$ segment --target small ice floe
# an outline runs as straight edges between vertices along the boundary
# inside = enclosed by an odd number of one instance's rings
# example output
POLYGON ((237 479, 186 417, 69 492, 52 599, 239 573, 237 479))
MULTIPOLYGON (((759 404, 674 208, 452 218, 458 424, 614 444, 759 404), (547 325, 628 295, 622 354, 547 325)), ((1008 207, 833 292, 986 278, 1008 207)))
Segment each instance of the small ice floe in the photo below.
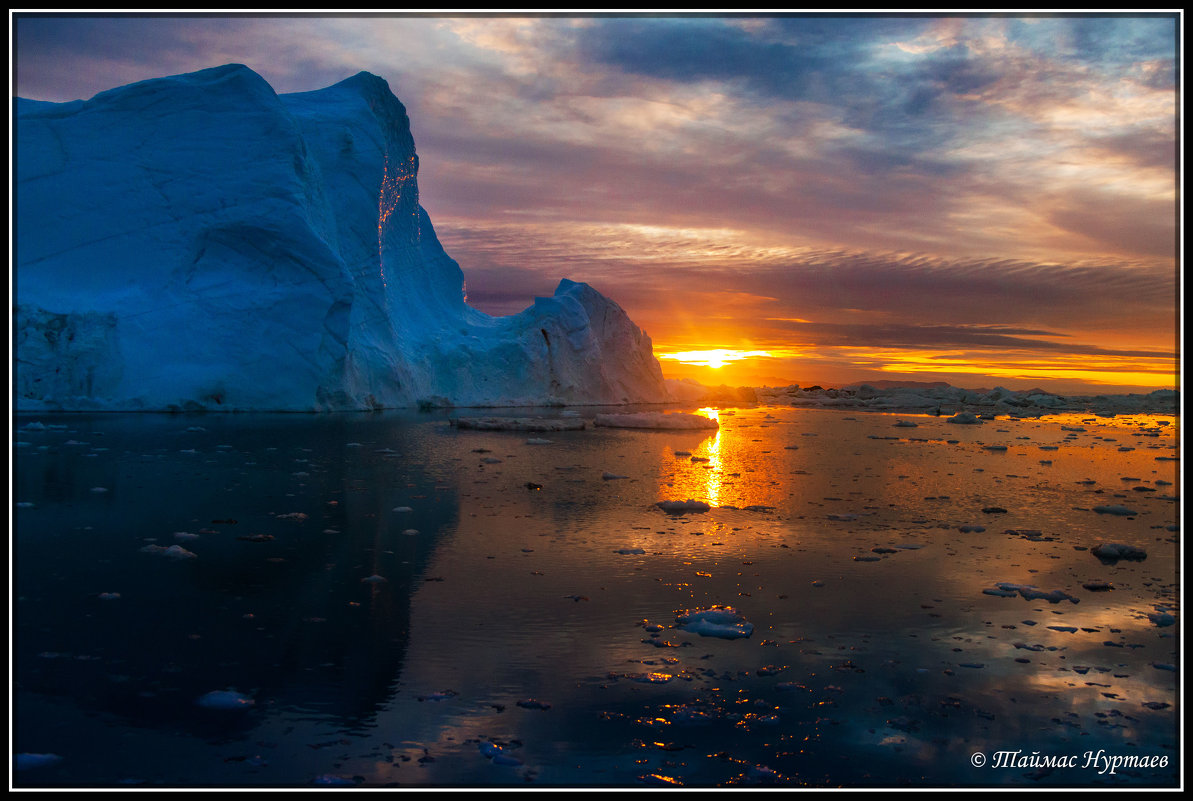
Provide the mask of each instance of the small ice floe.
POLYGON ((1090 552, 1105 563, 1111 563, 1123 560, 1141 561, 1147 558, 1146 550, 1129 545, 1120 543, 1103 543, 1092 548, 1090 552))
POLYGON ((646 554, 645 550, 641 548, 622 548, 614 551, 616 553, 623 555, 631 555, 646 554))
POLYGON ((954 416, 947 418, 946 422, 957 424, 969 424, 967 425, 981 424, 981 420, 971 412, 966 412, 962 411, 955 414, 954 416))
POLYGON ((852 560, 856 562, 876 562, 881 560, 881 556, 871 555, 858 555, 852 557, 852 560))
POLYGON ((374 574, 367 577, 361 579, 361 583, 377 584, 387 582, 386 578, 377 574, 374 574))
POLYGON ((406 513, 414 511, 410 506, 400 506, 396 507, 391 510, 396 513, 406 513))
POLYGON ((448 689, 416 697, 419 702, 440 702, 457 696, 458 692, 448 689))
POLYGON ((1152 663, 1152 667, 1159 670, 1174 672, 1177 670, 1176 666, 1172 664, 1168 663, 1152 663))
POLYGON ((918 427, 917 423, 905 420, 900 420, 895 423, 893 427, 918 427))
POLYGON ((197 699, 195 703, 199 706, 207 709, 220 710, 243 710, 251 707, 256 703, 253 699, 241 693, 230 690, 218 690, 209 692, 197 699))
POLYGON ((1091 580, 1082 584, 1083 588, 1092 592, 1105 592, 1115 590, 1114 585, 1109 582, 1098 580, 1091 580))
POLYGON ((698 430, 719 428, 719 423, 714 419, 702 415, 687 413, 644 412, 624 414, 598 414, 594 420, 594 425, 602 427, 662 430, 698 430))
POLYGON ((18 508, 33 508, 35 503, 30 502, 19 502, 14 505, 18 508))
POLYGON ((1004 597, 1013 597, 1018 594, 1027 600, 1046 600, 1050 603, 1055 604, 1063 600, 1068 600, 1075 604, 1081 601, 1059 589, 1045 592, 1034 585, 1025 585, 1006 582, 999 582, 995 587, 983 590, 983 594, 1004 597))
POLYGON ((1165 627, 1174 625, 1176 621, 1175 616, 1166 611, 1160 610, 1148 614, 1148 620, 1158 627, 1165 627))
POLYGON ((353 778, 332 774, 322 774, 313 778, 313 784, 320 786, 356 786, 357 782, 353 778))
POLYGON ((1094 511, 1100 514, 1108 514, 1122 516, 1129 516, 1136 515, 1137 512, 1122 505, 1101 505, 1093 508, 1094 511))
POLYGON ((983 449, 994 452, 1005 452, 1009 448, 1005 445, 995 444, 993 445, 988 445, 982 446, 983 449))
POLYGON ((1086 432, 1086 428, 1078 426, 1065 426, 1063 425, 1060 427, 1062 431, 1077 432, 1086 432))
POLYGON ((859 518, 859 514, 855 513, 835 513, 827 515, 827 520, 846 522, 855 520, 859 518))
POLYGON ((292 520, 300 522, 308 519, 308 515, 306 513, 298 512, 291 512, 293 513, 288 513, 277 515, 277 519, 292 520))
POLYGON ((529 438, 526 440, 526 444, 531 445, 547 445, 552 444, 552 440, 540 438, 529 438))
POLYGON ((15 770, 20 771, 46 767, 57 764, 62 761, 62 757, 56 754, 50 753, 19 753, 14 755, 14 759, 13 766, 15 770))
POLYGON ((46 425, 38 421, 33 421, 21 427, 23 430, 30 431, 42 431, 46 430, 46 425))
POLYGON ((703 636, 727 639, 747 638, 751 636, 754 627, 731 606, 715 605, 710 608, 680 611, 676 612, 676 625, 680 629, 703 636))
POLYGON ((991 506, 982 508, 981 512, 988 514, 1004 514, 1008 511, 1006 508, 995 506, 991 506))
POLYGON ((704 502, 691 499, 682 501, 666 500, 658 502, 654 505, 670 514, 681 514, 687 512, 706 512, 711 509, 710 505, 704 502))
POLYGON ((983 532, 987 529, 984 526, 971 524, 959 526, 959 531, 963 533, 978 533, 983 532))
POLYGON ((97 486, 90 489, 90 492, 100 494, 109 492, 108 488, 102 487, 97 486))
POLYGON ((166 547, 151 544, 140 549, 141 552, 153 554, 176 560, 193 559, 198 555, 186 549, 179 545, 173 545, 166 547))
POLYGON ((199 534, 183 531, 173 532, 173 537, 178 540, 183 541, 188 541, 201 538, 199 534))
POLYGON ((602 480, 611 480, 628 479, 628 476, 624 475, 617 474, 607 471, 602 474, 602 480))
POLYGON ((552 704, 532 698, 521 700, 515 703, 517 706, 525 709, 536 710, 549 710, 552 704))
POLYGON ((103 592, 98 594, 98 599, 107 601, 108 600, 117 600, 121 598, 121 594, 117 592, 103 592))
POLYGON ((411 529, 402 530, 402 534, 406 536, 415 536, 419 534, 419 531, 416 529, 411 528, 411 529))

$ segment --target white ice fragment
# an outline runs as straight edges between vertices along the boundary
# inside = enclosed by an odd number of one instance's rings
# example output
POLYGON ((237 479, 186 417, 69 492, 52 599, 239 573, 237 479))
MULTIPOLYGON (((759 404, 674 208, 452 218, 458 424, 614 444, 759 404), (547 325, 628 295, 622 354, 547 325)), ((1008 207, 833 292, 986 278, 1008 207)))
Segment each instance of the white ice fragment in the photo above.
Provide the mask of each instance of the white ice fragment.
POLYGON ((749 638, 753 631, 753 626, 731 606, 715 605, 710 608, 680 611, 676 613, 676 623, 679 628, 702 636, 714 637, 728 639, 749 638))
POLYGON ((121 594, 117 592, 101 592, 97 597, 101 600, 116 600, 121 598, 121 594))
POLYGON ((416 529, 411 528, 411 529, 402 530, 402 534, 406 536, 414 536, 419 534, 419 531, 416 529))
POLYGON ((374 574, 369 576, 362 579, 361 580, 362 583, 368 583, 375 584, 385 582, 388 580, 386 578, 376 574, 374 574))
POLYGON ((191 559, 197 558, 196 554, 186 549, 179 545, 173 545, 166 547, 151 544, 140 548, 141 552, 153 554, 176 560, 191 559))
POLYGON ((602 480, 610 480, 627 479, 628 476, 617 474, 607 471, 602 474, 602 480))
POLYGON ((957 424, 981 424, 981 420, 971 412, 966 412, 959 412, 953 416, 948 418, 946 422, 957 424))
POLYGON ((89 491, 99 494, 109 492, 108 488, 96 486, 98 487, 94 487, 89 491))
POLYGON ((1104 561, 1116 561, 1121 559, 1139 561, 1145 560, 1147 555, 1145 550, 1130 545, 1119 543, 1101 543, 1090 550, 1093 555, 1104 561))
POLYGON ((1081 601, 1059 589, 1045 592, 1039 589, 1034 585, 1025 585, 1008 582, 998 582, 994 588, 983 590, 983 594, 1005 597, 1013 597, 1017 594, 1028 600, 1046 600, 1050 603, 1055 604, 1063 600, 1068 600, 1075 604, 1081 601))
POLYGON ((614 552, 623 555, 627 555, 644 554, 647 552, 641 548, 622 548, 614 551, 614 552))
POLYGON ((215 690, 207 693, 196 700, 197 705, 204 708, 218 710, 241 710, 249 708, 256 703, 253 699, 241 693, 230 690, 215 690))
POLYGON ((914 422, 905 420, 900 420, 894 424, 894 427, 918 427, 918 424, 914 422))
POLYGON ((404 513, 411 512, 414 510, 408 506, 398 506, 400 507, 395 507, 392 511, 396 513, 404 513))
POLYGON ((1137 512, 1122 505, 1102 505, 1094 507, 1094 511, 1100 514, 1109 514, 1121 516, 1127 516, 1136 515, 1137 512))

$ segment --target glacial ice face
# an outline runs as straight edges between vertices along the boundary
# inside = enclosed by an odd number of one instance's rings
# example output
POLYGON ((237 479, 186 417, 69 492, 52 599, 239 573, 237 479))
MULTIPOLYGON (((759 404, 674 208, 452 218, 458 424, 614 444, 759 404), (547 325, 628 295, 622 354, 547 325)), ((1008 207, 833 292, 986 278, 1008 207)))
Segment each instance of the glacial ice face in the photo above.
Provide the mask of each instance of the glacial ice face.
POLYGON ((141 82, 68 103, 16 100, 15 392, 17 409, 240 409, 301 411, 443 405, 611 404, 666 401, 667 395, 650 340, 616 304, 585 284, 563 280, 556 291, 516 316, 493 318, 465 305, 462 270, 444 251, 418 198, 418 161, 405 109, 382 79, 364 72, 323 90, 278 96, 258 74, 239 64, 141 82))

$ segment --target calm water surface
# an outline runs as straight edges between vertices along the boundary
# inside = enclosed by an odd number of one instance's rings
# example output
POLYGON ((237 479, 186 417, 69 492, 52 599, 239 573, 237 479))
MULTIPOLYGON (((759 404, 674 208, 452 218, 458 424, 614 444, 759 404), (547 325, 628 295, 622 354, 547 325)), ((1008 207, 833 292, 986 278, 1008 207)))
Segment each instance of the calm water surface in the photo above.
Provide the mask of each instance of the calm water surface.
POLYGON ((20 416, 14 421, 13 727, 16 787, 603 786, 1176 786, 1178 774, 1178 421, 1171 417, 1062 415, 957 426, 940 417, 761 408, 716 411, 720 432, 653 432, 603 429, 543 434, 459 431, 438 415, 20 416), (677 628, 676 612, 730 605, 753 627, 749 638, 713 638, 677 628), (1103 563, 1089 550, 1104 541, 1144 548, 1147 559, 1103 563), (655 503, 692 498, 709 503, 707 513, 666 514, 655 503), (197 703, 214 690, 243 702, 228 710, 197 703), (997 584, 1031 585, 1059 600, 1029 599, 997 584), (1096 754, 1154 762, 1106 770, 1096 754))

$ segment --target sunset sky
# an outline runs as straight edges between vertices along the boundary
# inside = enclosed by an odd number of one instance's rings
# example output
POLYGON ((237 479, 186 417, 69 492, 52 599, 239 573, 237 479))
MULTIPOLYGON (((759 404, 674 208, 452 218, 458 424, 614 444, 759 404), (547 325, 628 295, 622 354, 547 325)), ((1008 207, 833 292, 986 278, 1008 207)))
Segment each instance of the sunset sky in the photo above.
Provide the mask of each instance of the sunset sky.
POLYGON ((84 98, 125 83, 234 62, 247 64, 281 93, 319 89, 364 70, 380 75, 407 107, 420 159, 420 196, 447 251, 465 270, 469 303, 492 314, 514 314, 567 278, 587 282, 619 303, 652 337, 666 375, 716 384, 840 384, 870 380, 941 380, 967 387, 1043 388, 1061 392, 1126 392, 1176 386, 1179 315, 1178 135, 1181 17, 1172 13, 1128 16, 548 16, 420 16, 12 17, 14 93, 53 102, 84 98), (738 350, 747 355, 714 367, 686 365, 675 353, 738 350))

